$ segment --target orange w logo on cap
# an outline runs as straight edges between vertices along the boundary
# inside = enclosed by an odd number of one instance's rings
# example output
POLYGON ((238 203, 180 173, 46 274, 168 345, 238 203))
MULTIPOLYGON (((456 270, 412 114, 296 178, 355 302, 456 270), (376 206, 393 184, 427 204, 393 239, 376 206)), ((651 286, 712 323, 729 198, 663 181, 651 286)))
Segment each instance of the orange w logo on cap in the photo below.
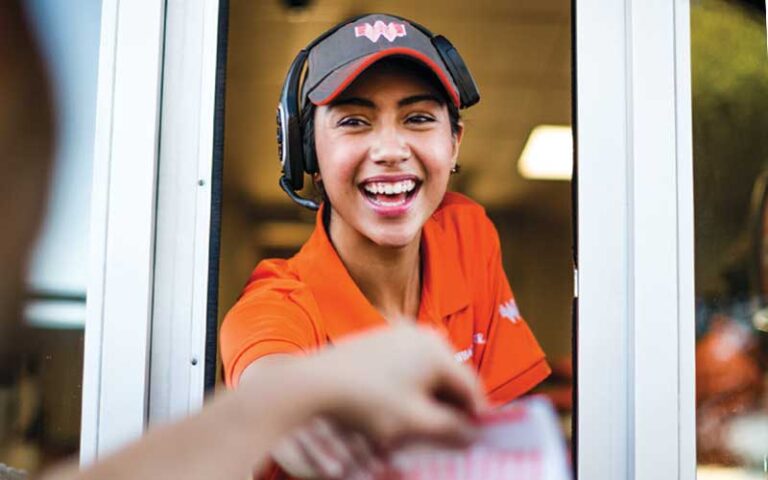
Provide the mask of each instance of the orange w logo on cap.
POLYGON ((356 25, 354 28, 356 38, 357 37, 365 36, 375 44, 382 36, 391 42, 396 39, 394 38, 406 36, 405 24, 401 23, 391 22, 387 24, 380 20, 378 20, 372 25, 367 22, 361 25, 356 25))

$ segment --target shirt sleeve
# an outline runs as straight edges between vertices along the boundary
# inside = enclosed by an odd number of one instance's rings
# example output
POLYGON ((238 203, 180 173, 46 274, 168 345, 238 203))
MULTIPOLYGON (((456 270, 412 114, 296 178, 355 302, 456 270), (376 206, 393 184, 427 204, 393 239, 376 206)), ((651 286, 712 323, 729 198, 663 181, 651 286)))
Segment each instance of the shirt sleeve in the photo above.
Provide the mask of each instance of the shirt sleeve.
POLYGON ((497 232, 492 223, 488 220, 490 251, 489 255, 487 292, 490 292, 486 313, 487 325, 484 348, 478 364, 478 371, 492 403, 498 405, 507 403, 531 389, 545 379, 551 372, 543 351, 520 313, 502 265, 500 245, 497 232))
POLYGON ((225 382, 228 388, 235 388, 244 369, 261 357, 274 354, 299 354, 308 353, 320 347, 320 336, 315 323, 302 304, 301 295, 296 292, 296 287, 302 285, 298 282, 287 280, 276 280, 263 285, 249 286, 243 295, 225 317, 220 332, 220 343, 225 382))

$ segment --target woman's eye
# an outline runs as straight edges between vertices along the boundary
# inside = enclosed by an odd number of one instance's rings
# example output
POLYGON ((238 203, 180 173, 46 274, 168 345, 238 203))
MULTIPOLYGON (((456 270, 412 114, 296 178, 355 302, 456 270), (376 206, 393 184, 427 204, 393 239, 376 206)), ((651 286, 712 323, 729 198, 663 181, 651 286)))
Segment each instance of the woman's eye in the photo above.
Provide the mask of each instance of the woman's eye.
POLYGON ((336 125, 343 127, 359 127, 367 125, 367 124, 363 119, 356 117, 345 117, 340 120, 336 125))
POLYGON ((407 122, 413 124, 423 124, 435 121, 435 119, 431 116, 423 114, 416 114, 409 116, 406 120, 407 122))

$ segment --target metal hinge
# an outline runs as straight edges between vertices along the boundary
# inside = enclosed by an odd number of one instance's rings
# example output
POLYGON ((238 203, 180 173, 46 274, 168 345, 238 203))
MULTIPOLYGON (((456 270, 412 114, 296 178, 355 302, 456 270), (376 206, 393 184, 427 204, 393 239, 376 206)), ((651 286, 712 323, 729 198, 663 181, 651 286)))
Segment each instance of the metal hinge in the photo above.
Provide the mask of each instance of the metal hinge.
POLYGON ((578 269, 574 266, 573 273, 573 286, 574 290, 573 294, 574 298, 578 299, 579 297, 579 280, 578 269))

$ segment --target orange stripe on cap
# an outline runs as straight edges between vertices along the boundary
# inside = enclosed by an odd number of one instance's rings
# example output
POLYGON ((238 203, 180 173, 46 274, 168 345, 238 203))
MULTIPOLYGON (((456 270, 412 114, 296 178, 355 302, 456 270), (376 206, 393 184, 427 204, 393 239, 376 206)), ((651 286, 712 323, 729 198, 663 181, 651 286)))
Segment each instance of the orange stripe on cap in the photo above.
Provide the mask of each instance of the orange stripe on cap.
POLYGON ((436 75, 450 96, 457 108, 460 108, 460 99, 458 93, 446 75, 443 69, 429 57, 418 51, 410 48, 400 47, 396 47, 368 55, 358 67, 329 95, 320 101, 312 103, 319 106, 327 105, 349 86, 363 71, 377 61, 383 58, 394 55, 405 55, 416 59, 428 66, 436 75))

